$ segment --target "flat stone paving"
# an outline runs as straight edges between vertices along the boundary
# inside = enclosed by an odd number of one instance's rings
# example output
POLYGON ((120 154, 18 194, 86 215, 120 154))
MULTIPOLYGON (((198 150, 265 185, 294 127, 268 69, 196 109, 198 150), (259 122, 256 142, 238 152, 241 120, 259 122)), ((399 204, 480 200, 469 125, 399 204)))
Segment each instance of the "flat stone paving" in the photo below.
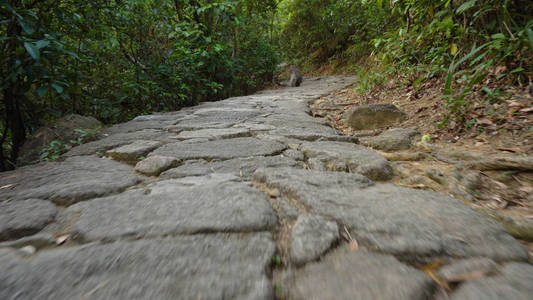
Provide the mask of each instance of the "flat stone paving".
POLYGON ((341 136, 324 121, 311 117, 308 103, 351 84, 355 77, 308 77, 300 87, 268 90, 252 95, 211 102, 169 113, 140 116, 131 121, 108 128, 101 139, 73 148, 57 162, 43 163, 0 174, 0 299, 273 299, 530 299, 533 270, 527 249, 507 233, 501 226, 455 199, 442 194, 393 186, 384 182, 392 176, 393 166, 377 152, 358 144, 357 138, 341 136), (440 276, 441 280, 455 280, 444 297, 437 283, 421 266, 436 262, 443 264, 441 275, 454 271, 452 276, 440 276), (145 157, 156 162, 163 157, 168 163, 146 162, 153 170, 147 171, 133 163, 145 157), (479 273, 477 261, 490 261, 490 270, 479 273), (105 158, 106 152, 117 160, 105 158))

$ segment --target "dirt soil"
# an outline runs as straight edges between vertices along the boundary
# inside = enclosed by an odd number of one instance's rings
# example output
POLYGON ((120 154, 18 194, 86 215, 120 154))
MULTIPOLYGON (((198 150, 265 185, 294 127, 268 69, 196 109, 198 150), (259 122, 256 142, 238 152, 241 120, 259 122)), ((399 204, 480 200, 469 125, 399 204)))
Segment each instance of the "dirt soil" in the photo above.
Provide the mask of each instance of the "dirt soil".
POLYGON ((393 182, 398 185, 438 191, 452 195, 500 222, 516 237, 524 241, 533 253, 533 167, 527 163, 533 161, 533 98, 527 88, 506 90, 502 98, 494 99, 483 93, 478 93, 476 100, 471 102, 465 122, 459 124, 453 120, 442 126, 447 117, 446 101, 442 96, 443 83, 435 79, 427 81, 416 88, 409 86, 405 87, 393 81, 374 88, 364 93, 359 92, 353 87, 339 91, 329 96, 321 98, 312 105, 312 112, 317 117, 325 118, 334 128, 347 135, 377 135, 387 128, 369 132, 356 132, 344 123, 344 112, 361 105, 392 103, 409 115, 407 120, 392 127, 410 128, 416 130, 419 134, 410 150, 388 153, 380 152, 388 159, 395 162, 395 175, 393 182), (479 166, 477 162, 491 160, 502 158, 517 162, 518 166, 479 166))

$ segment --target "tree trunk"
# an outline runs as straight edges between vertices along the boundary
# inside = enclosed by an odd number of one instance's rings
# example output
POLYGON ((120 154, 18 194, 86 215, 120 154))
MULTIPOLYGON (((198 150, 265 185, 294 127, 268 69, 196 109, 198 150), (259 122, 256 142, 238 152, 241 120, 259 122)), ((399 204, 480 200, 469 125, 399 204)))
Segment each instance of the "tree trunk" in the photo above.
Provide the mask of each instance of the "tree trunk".
POLYGON ((3 164, 5 169, 11 169, 15 164, 18 157, 19 151, 25 141, 26 136, 26 132, 22 115, 20 108, 19 100, 10 88, 4 90, 3 97, 4 106, 6 115, 6 132, 9 131, 11 140, 11 152, 9 156, 9 159, 11 166, 3 164))

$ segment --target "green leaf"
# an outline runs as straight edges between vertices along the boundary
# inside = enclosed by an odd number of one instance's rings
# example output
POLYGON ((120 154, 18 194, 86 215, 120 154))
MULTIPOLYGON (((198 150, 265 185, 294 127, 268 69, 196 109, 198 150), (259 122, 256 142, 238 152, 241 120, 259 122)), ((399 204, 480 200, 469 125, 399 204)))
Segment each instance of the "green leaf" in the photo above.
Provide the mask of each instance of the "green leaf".
POLYGON ((501 33, 499 33, 491 35, 491 38, 494 39, 505 39, 505 35, 501 33))
POLYGON ((55 89, 58 94, 61 94, 63 91, 63 87, 60 86, 60 85, 53 83, 50 85, 55 89))
POLYGON ((482 89, 484 92, 491 96, 494 96, 494 93, 491 91, 493 90, 491 90, 485 86, 483 86, 482 89))
POLYGON ((18 22, 26 34, 30 35, 34 33, 36 31, 32 28, 31 28, 29 24, 25 23, 23 19, 21 18, 17 18, 18 20, 18 22))
POLYGON ((42 86, 37 89, 37 94, 40 96, 38 97, 43 97, 46 93, 48 91, 49 87, 48 85, 44 85, 42 86))
POLYGON ((39 49, 46 47, 50 45, 50 42, 46 40, 40 40, 35 43, 35 46, 39 49))
POLYGON ((33 59, 37 60, 40 58, 40 54, 39 50, 36 46, 31 43, 27 42, 24 42, 24 46, 29 54, 33 59))
POLYGON ((470 8, 474 6, 477 0, 471 0, 462 4, 456 11, 457 14, 460 14, 464 12, 470 8))
POLYGON ((527 28, 526 31, 528 37, 529 43, 531 48, 533 49, 533 30, 531 28, 527 28))
POLYGON ((42 160, 46 159, 49 155, 50 153, 47 151, 43 152, 40 156, 41 161, 42 160))
POLYGON ((412 86, 415 87, 419 84, 424 80, 425 80, 426 77, 425 76, 421 76, 412 83, 412 86))
POLYGON ((524 68, 523 67, 519 67, 517 68, 516 68, 510 72, 512 74, 524 71, 524 68))

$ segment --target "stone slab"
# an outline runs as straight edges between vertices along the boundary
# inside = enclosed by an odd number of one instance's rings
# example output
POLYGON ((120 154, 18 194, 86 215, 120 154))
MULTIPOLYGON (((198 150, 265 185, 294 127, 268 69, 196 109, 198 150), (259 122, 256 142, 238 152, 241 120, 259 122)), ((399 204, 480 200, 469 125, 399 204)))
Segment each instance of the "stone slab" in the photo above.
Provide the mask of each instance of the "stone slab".
POLYGON ((155 149, 161 145, 161 143, 156 141, 142 140, 137 140, 129 144, 116 148, 107 151, 106 156, 110 157, 115 160, 127 162, 135 162, 140 157, 145 155, 155 149))
POLYGON ((455 300, 498 300, 502 299, 525 300, 532 299, 533 291, 533 265, 522 263, 507 263, 500 271, 499 275, 468 281, 460 286, 451 296, 450 299, 455 300))
POLYGON ((290 167, 301 168, 300 164, 294 160, 286 157, 278 156, 254 156, 256 157, 239 158, 222 161, 209 162, 202 160, 183 165, 179 167, 171 169, 161 174, 161 178, 180 178, 190 176, 197 176, 206 175, 212 173, 229 173, 246 180, 250 179, 255 171, 260 168, 271 167, 290 167))
POLYGON ((401 263, 391 256, 354 251, 350 252, 330 255, 322 262, 310 264, 297 271, 293 283, 290 288, 289 299, 342 299, 365 300, 371 299, 422 300, 429 299, 434 288, 433 280, 422 272, 401 263))
POLYGON ((483 257, 476 257, 478 258, 473 258, 458 260, 452 262, 442 267, 436 272, 435 276, 442 281, 447 282, 460 282, 472 277, 485 276, 492 273, 496 272, 499 267, 493 260, 483 257))
POLYGON ((12 252, 0 251, 0 299, 176 299, 271 299, 272 293, 267 273, 275 248, 270 233, 261 233, 250 235, 202 235, 102 244, 97 244, 42 251, 28 259, 23 258, 12 252))
POLYGON ((329 249, 334 242, 339 238, 339 230, 337 224, 320 216, 314 215, 300 215, 293 226, 291 233, 290 249, 291 261, 297 265, 301 265, 319 258, 325 251, 329 249))
POLYGON ((171 168, 179 166, 181 162, 177 159, 173 157, 160 156, 154 155, 143 160, 137 163, 134 170, 145 175, 152 176, 157 176, 161 173, 171 168))
POLYGON ((62 156, 66 157, 98 154, 102 154, 107 150, 125 145, 137 140, 145 140, 156 141, 164 143, 176 141, 172 139, 176 134, 160 130, 152 129, 146 129, 138 131, 121 133, 111 134, 104 138, 77 146, 73 148, 62 156))
POLYGON ((196 110, 193 115, 182 121, 177 123, 174 127, 183 129, 184 130, 191 130, 209 128, 226 128, 237 124, 242 123, 255 117, 263 113, 259 110, 245 108, 241 109, 233 107, 216 107, 214 108, 205 108, 196 110))
POLYGON ((202 138, 213 140, 233 138, 242 137, 247 137, 251 136, 251 132, 244 128, 222 128, 220 129, 214 128, 212 129, 206 129, 192 130, 184 131, 180 132, 176 138, 179 140, 202 138))
POLYGON ((399 187, 387 184, 373 184, 361 175, 348 173, 314 171, 282 168, 274 169, 258 169, 254 175, 254 181, 265 184, 270 188, 277 188, 283 197, 289 197, 298 201, 313 213, 329 217, 347 226, 360 244, 378 251, 394 254, 403 260, 421 262, 426 262, 439 257, 463 258, 485 256, 496 261, 517 260, 528 260, 528 250, 507 233, 498 223, 468 207, 456 199, 438 193, 399 187))
POLYGON ((365 144, 371 146, 372 148, 387 151, 406 150, 411 148, 413 143, 412 144, 414 137, 419 134, 412 129, 402 128, 395 128, 386 131, 379 135, 375 137, 371 137, 363 139, 362 140, 365 144))
POLYGON ((90 156, 79 156, 69 158, 62 162, 45 163, 8 172, 4 172, 0 178, 0 187, 9 185, 13 187, 0 190, 0 199, 10 199, 15 200, 35 198, 50 200, 59 205, 69 205, 76 202, 105 195, 119 192, 142 181, 142 177, 134 175, 130 166, 112 160, 90 156))
POLYGON ((372 150, 362 146, 351 143, 339 142, 308 142, 301 145, 300 149, 307 158, 318 158, 325 163, 332 162, 341 162, 345 164, 349 167, 350 172, 355 172, 363 174, 373 180, 385 180, 389 179, 394 175, 390 164, 383 156, 372 150))
POLYGON ((78 215, 73 226, 73 234, 79 239, 87 241, 103 239, 115 239, 130 236, 140 237, 173 234, 187 234, 207 232, 246 232, 270 230, 277 223, 277 218, 265 195, 247 184, 235 181, 237 177, 227 174, 215 174, 202 177, 190 177, 179 179, 161 181, 150 184, 143 188, 133 189, 117 195, 103 198, 99 198, 77 204, 68 208, 66 212, 78 215))
POLYGON ((249 137, 237 138, 231 139, 189 143, 181 142, 168 144, 161 147, 150 153, 149 156, 155 155, 159 155, 175 157, 182 160, 199 159, 205 159, 209 160, 216 159, 229 159, 241 157, 260 156, 266 156, 275 155, 281 153, 286 147, 278 142, 261 140, 249 137))
POLYGON ((58 211, 55 205, 48 201, 37 199, 27 199, 27 200, 0 202, 0 241, 18 238, 36 233, 53 221, 58 211))

